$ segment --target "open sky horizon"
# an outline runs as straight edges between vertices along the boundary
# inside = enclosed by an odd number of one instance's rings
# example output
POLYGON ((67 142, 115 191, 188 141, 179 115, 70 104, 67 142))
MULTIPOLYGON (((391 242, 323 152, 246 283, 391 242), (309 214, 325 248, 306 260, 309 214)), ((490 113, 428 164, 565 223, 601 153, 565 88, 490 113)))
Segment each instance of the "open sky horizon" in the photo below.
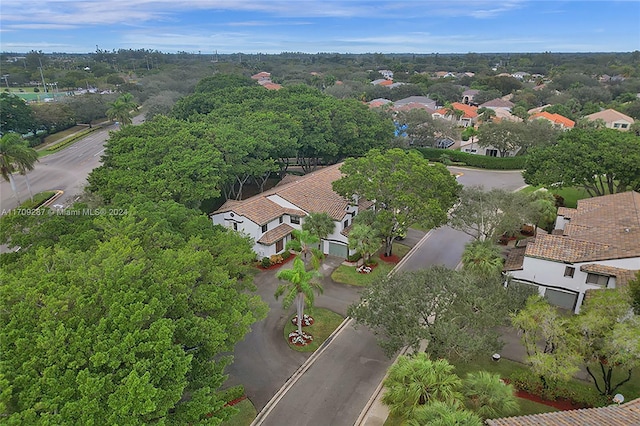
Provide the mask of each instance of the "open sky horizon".
POLYGON ((444 53, 628 52, 640 50, 640 0, 601 1, 459 0, 385 0, 332 0, 318 1, 296 0, 112 0, 90 1, 64 0, 2 0, 0 7, 0 51, 4 52, 89 53, 97 50, 147 49, 170 53, 183 52, 208 54, 253 53, 277 54, 284 52, 323 53, 444 53))

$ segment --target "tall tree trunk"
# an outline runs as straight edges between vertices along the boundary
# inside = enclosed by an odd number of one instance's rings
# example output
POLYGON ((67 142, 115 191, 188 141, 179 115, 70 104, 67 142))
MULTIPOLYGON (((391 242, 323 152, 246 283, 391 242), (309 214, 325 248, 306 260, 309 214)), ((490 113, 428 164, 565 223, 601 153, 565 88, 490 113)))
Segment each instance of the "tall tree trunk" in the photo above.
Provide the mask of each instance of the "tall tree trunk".
POLYGON ((302 335, 302 324, 304 313, 304 294, 300 293, 296 296, 296 299, 297 322, 298 332, 301 337, 302 335))
POLYGON ((9 178, 9 181, 13 192, 17 200, 19 205, 21 204, 21 201, 20 201, 17 189, 13 175, 10 173, 8 174, 9 178))
POLYGON ((28 176, 25 171, 25 173, 24 175, 26 182, 27 186, 31 201, 33 201, 33 194, 31 189, 30 182, 28 178, 28 176))

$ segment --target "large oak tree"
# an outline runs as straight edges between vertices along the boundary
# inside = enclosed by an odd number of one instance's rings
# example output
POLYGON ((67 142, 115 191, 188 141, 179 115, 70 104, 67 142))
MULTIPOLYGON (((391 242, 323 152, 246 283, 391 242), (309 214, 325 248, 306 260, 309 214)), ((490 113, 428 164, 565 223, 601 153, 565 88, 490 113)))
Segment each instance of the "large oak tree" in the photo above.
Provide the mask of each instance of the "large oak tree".
POLYGON ((640 139, 633 132, 623 132, 612 129, 572 129, 561 136, 557 144, 540 148, 532 149, 527 158, 523 175, 526 183, 533 185, 542 185, 550 187, 582 187, 592 196, 598 196, 630 190, 640 190, 640 139))
POLYGON ((333 190, 350 200, 362 198, 372 201, 376 212, 376 220, 385 243, 385 256, 391 256, 393 240, 410 225, 419 224, 430 229, 446 223, 448 211, 456 201, 460 187, 455 178, 442 164, 430 164, 422 155, 415 151, 405 151, 401 149, 392 149, 385 151, 375 149, 370 151, 364 157, 347 159, 340 169, 344 175, 340 180, 333 182, 333 190))

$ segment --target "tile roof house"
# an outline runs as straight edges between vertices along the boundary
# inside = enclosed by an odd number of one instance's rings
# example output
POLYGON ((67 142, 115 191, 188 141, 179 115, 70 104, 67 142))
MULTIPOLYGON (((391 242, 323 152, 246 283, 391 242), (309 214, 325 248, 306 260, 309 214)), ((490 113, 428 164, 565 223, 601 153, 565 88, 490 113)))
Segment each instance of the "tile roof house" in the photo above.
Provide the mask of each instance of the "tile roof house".
POLYGON ((540 293, 552 303, 578 313, 587 292, 591 290, 625 287, 640 268, 640 193, 633 191, 579 200, 575 209, 561 207, 558 211, 555 228, 552 234, 540 234, 528 241, 525 246, 512 250, 505 264, 504 271, 517 281, 537 286, 540 293))
POLYGON ((514 103, 508 100, 505 100, 501 98, 497 98, 492 100, 490 100, 478 106, 481 108, 487 108, 495 110, 500 110, 498 109, 506 110, 510 111, 515 105, 514 103))
POLYGON ((564 129, 570 129, 575 126, 575 122, 568 118, 556 113, 550 113, 545 111, 541 111, 533 114, 529 118, 530 120, 539 119, 545 119, 549 121, 559 128, 564 129))
POLYGON ((394 102, 394 108, 399 108, 411 104, 420 104, 431 109, 436 110, 437 105, 436 101, 428 97, 424 96, 410 96, 405 98, 398 100, 394 102))
POLYGON ((602 120, 606 123, 606 127, 623 131, 627 131, 634 122, 634 119, 613 109, 608 109, 592 114, 583 117, 590 121, 602 120))
POLYGON ((463 96, 462 103, 467 104, 474 104, 473 100, 474 98, 480 91, 476 89, 468 89, 463 92, 463 96))
POLYGON ((476 120, 478 115, 477 111, 478 107, 457 102, 451 103, 451 106, 454 110, 458 110, 463 113, 458 119, 448 108, 441 108, 436 111, 433 115, 434 118, 438 118, 445 119, 451 121, 456 121, 456 125, 457 124, 461 126, 466 127, 470 126, 474 124, 476 120))
POLYGON ((640 425, 640 398, 620 405, 612 405, 603 407, 561 411, 530 415, 486 420, 487 426, 574 426, 579 425, 592 426, 636 426, 640 425))
POLYGON ((347 246, 348 240, 345 231, 352 223, 354 217, 361 211, 371 207, 372 203, 361 200, 358 204, 350 202, 332 190, 332 182, 341 178, 342 174, 339 169, 342 162, 303 176, 289 175, 278 185, 265 192, 241 201, 229 200, 214 212, 210 216, 214 224, 222 225, 243 233, 253 238, 254 242, 253 249, 259 258, 266 257, 282 252, 291 238, 292 229, 301 229, 305 217, 310 213, 326 213, 333 218, 335 225, 334 232, 321 242, 321 249, 326 253, 346 258, 349 251, 347 246))

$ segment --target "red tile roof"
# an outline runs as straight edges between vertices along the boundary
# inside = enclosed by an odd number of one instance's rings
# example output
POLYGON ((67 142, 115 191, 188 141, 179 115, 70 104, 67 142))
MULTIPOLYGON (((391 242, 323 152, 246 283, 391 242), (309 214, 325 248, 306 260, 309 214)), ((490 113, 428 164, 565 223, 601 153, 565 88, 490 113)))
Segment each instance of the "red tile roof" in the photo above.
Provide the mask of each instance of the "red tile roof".
MULTIPOLYGON (((452 108, 464 112, 463 118, 474 118, 478 116, 477 111, 477 107, 461 103, 456 102, 451 104, 452 108)), ((437 110, 438 113, 442 115, 447 115, 451 112, 446 108, 442 108, 437 110)))
POLYGON ((532 115, 528 119, 539 119, 541 118, 546 119, 556 124, 558 124, 565 128, 572 128, 576 125, 574 121, 559 114, 546 112, 547 111, 543 111, 532 115))

